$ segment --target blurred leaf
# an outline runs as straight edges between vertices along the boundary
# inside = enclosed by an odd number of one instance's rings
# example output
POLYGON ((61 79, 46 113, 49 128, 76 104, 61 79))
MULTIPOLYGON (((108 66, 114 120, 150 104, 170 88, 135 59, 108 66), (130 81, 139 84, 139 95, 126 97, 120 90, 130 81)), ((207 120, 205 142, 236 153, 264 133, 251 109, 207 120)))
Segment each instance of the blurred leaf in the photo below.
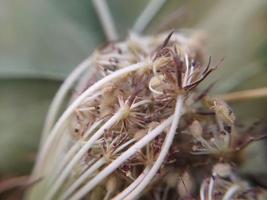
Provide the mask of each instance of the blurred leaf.
POLYGON ((260 71, 265 70, 258 62, 259 49, 263 46, 263 44, 267 39, 266 13, 267 3, 265 0, 257 0, 253 1, 247 0, 238 0, 234 1, 228 0, 221 0, 211 9, 210 9, 206 17, 199 23, 198 28, 207 31, 208 35, 208 54, 212 56, 214 64, 223 57, 226 57, 220 68, 216 70, 216 74, 211 81, 220 79, 220 82, 215 87, 216 92, 221 92, 233 89, 239 84, 242 84, 243 81, 251 76, 253 76, 260 71), (235 80, 238 74, 242 74, 238 82, 235 80), (232 80, 235 82, 235 86, 227 83, 232 80))
POLYGON ((133 1, 129 0, 107 0, 108 4, 115 22, 116 27, 118 30, 121 39, 124 40, 130 30, 133 26, 137 18, 141 13, 149 2, 151 0, 137 0, 133 1))
POLYGON ((83 0, 79 0, 74 2, 69 0, 65 1, 57 0, 53 1, 37 0, 27 0, 23 1, 17 0, 3 0, 1 3, 1 16, 0 25, 1 29, 0 46, 0 77, 6 78, 19 77, 51 78, 60 79, 64 78, 75 66, 89 55, 97 45, 104 41, 104 36, 96 15, 92 7, 91 1, 83 0))
POLYGON ((0 136, 0 175, 7 174, 12 172, 23 173, 29 172, 29 167, 33 163, 34 155, 38 147, 40 133, 43 125, 44 117, 51 99, 60 83, 54 81, 36 80, 0 80, 0 91, 1 95, 0 102, 0 108, 1 112, 0 117, 0 125, 1 129, 0 136))
MULTIPOLYGON (((0 47, 0 78, 18 78, 25 77, 63 79, 79 63, 92 52, 94 48, 106 41, 103 32, 90 0, 36 0, 12 0, 1 0, 0 24, 1 28, 0 47)), ((147 29, 146 33, 155 33, 160 23, 164 22, 169 15, 183 7, 189 13, 188 17, 175 20, 171 27, 195 28, 209 33, 207 54, 212 56, 214 63, 222 57, 226 56, 223 66, 218 70, 216 79, 223 77, 216 90, 220 92, 235 89, 242 89, 259 86, 265 84, 267 70, 258 62, 259 54, 266 57, 266 43, 267 39, 266 12, 266 0, 239 0, 235 1, 229 0, 214 1, 210 0, 197 1, 191 0, 169 0, 147 29), (259 52, 259 48, 263 48, 263 52, 259 52)), ((0 80, 0 107, 1 111, 0 118, 1 131, 0 136, 0 173, 5 173, 13 171, 24 172, 30 164, 29 153, 36 151, 45 114, 49 103, 58 85, 57 82, 38 80, 11 80, 0 80)), ((139 0, 135 1, 125 0, 109 0, 108 3, 122 40, 134 23, 137 17, 142 11, 149 0, 139 0)), ((239 117, 245 121, 257 118, 266 118, 265 110, 266 100, 257 101, 234 105, 234 109, 239 117)))

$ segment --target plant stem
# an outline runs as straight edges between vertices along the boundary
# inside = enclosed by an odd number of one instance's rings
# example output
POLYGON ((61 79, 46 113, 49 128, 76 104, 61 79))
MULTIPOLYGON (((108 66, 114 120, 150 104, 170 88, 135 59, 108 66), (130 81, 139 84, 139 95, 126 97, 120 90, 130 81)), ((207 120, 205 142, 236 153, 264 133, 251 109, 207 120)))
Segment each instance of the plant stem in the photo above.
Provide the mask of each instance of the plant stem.
POLYGON ((167 0, 151 0, 141 14, 137 19, 132 29, 133 31, 137 33, 141 33, 143 32, 154 17, 160 10, 166 1, 167 0))
POLYGON ((130 157, 139 151, 152 140, 156 137, 166 128, 171 124, 173 117, 174 116, 170 116, 169 118, 164 121, 149 133, 137 142, 122 154, 110 164, 106 167, 100 172, 90 181, 86 184, 71 197, 70 200, 75 200, 80 199, 89 192, 97 185, 122 164, 127 161, 130 157))
POLYGON ((206 192, 205 190, 206 190, 207 183, 205 179, 204 181, 201 185, 200 190, 200 200, 206 200, 206 194, 205 196, 206 192))
POLYGON ((52 179, 51 178, 51 183, 53 183, 57 178, 66 165, 70 160, 77 152, 80 148, 82 146, 81 143, 78 142, 74 144, 67 153, 64 157, 63 159, 60 163, 58 167, 56 168, 52 179))
POLYGON ((64 191, 63 196, 59 198, 59 200, 63 200, 67 199, 67 197, 73 193, 85 180, 89 177, 98 169, 106 163, 106 159, 104 156, 97 161, 81 175, 71 186, 71 187, 64 191))
POLYGON ((111 14, 107 4, 106 0, 92 0, 93 4, 94 5, 101 23, 106 36, 108 39, 108 41, 114 41, 118 40, 118 35, 117 31, 115 27, 114 21, 111 14))
POLYGON ((113 73, 105 77, 94 84, 83 93, 69 106, 56 123, 50 134, 48 136, 45 142, 38 155, 36 164, 33 173, 32 179, 35 180, 37 176, 38 179, 43 174, 40 174, 42 170, 42 166, 44 165, 46 158, 50 151, 49 151, 53 143, 53 141, 58 135, 62 133, 60 130, 62 126, 64 123, 75 110, 82 102, 85 98, 91 95, 97 90, 107 83, 121 76, 136 70, 147 67, 149 63, 141 62, 140 62, 121 69, 116 71, 113 73))
POLYGON ((64 182, 74 166, 91 147, 105 132, 105 131, 109 129, 116 123, 120 121, 123 116, 124 118, 125 113, 128 108, 128 106, 123 106, 95 133, 83 146, 72 159, 61 174, 55 183, 51 188, 50 192, 47 195, 45 199, 52 199, 53 197, 64 182))
POLYGON ((230 93, 219 95, 218 94, 218 98, 220 98, 226 101, 235 102, 245 100, 255 99, 260 98, 266 98, 267 96, 267 87, 263 87, 261 88, 252 89, 248 90, 238 91, 230 93))
POLYGON ((147 174, 150 168, 148 167, 146 167, 140 175, 126 188, 116 196, 111 200, 121 200, 125 199, 126 196, 131 192, 141 183, 143 179, 147 174))
POLYGON ((229 200, 233 199, 233 197, 235 194, 240 188, 240 186, 235 184, 236 185, 231 186, 227 191, 223 197, 223 199, 221 200, 229 200))
POLYGON ((213 175, 210 179, 208 191, 208 200, 213 200, 213 192, 215 183, 213 175))
POLYGON ((63 102, 63 101, 70 89, 78 79, 85 70, 89 67, 92 62, 91 63, 91 58, 88 58, 75 68, 66 79, 60 87, 52 101, 52 102, 49 108, 45 122, 44 128, 42 133, 41 144, 44 142, 55 121, 61 105, 63 102))
POLYGON ((180 118, 182 113, 183 97, 179 95, 177 98, 176 103, 174 115, 170 130, 169 131, 166 136, 166 138, 163 145, 161 149, 161 151, 156 161, 150 170, 139 185, 124 199, 131 200, 137 198, 137 197, 145 188, 151 181, 155 176, 157 172, 162 165, 165 159, 172 144, 180 118))

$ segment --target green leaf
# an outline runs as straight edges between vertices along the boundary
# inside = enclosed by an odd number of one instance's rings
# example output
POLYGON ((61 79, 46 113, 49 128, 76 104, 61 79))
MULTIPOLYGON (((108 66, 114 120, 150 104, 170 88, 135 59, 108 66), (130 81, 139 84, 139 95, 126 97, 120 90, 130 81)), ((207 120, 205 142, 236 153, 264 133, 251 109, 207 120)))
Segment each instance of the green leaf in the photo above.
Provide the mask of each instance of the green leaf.
POLYGON ((30 166, 32 165, 39 141, 39 137, 42 129, 44 118, 52 97, 60 83, 54 81, 38 80, 22 80, 0 80, 0 108, 1 112, 0 117, 0 171, 0 176, 4 174, 8 174, 12 172, 21 173, 29 173, 30 166))
POLYGON ((0 44, 1 48, 0 59, 0 77, 6 78, 25 77, 63 79, 71 70, 91 53, 95 47, 104 41, 104 36, 96 15, 92 6, 91 1, 80 0, 76 1, 63 1, 27 0, 23 1, 17 0, 12 1, 8 0, 3 0, 1 3, 1 18, 0 23, 1 31, 0 44))

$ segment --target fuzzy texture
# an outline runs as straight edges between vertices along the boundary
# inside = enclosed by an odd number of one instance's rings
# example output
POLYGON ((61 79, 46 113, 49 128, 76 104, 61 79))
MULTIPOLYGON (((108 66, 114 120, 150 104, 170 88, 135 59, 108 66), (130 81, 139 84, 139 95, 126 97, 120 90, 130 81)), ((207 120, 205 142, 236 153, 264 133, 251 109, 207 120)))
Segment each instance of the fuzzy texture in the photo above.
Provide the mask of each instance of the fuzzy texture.
POLYGON ((207 91, 201 92, 195 88, 217 67, 211 67, 211 58, 205 65, 205 54, 201 46, 202 42, 195 38, 202 38, 198 34, 186 35, 173 32, 152 36, 143 37, 132 34, 126 42, 111 43, 95 51, 90 60, 95 72, 93 77, 83 78, 69 106, 56 123, 43 143, 40 152, 32 179, 41 179, 29 193, 29 199, 64 199, 80 199, 84 198, 95 199, 134 199, 138 198, 151 199, 202 199, 217 200, 242 199, 247 200, 260 198, 263 188, 252 188, 248 183, 235 175, 235 170, 243 161, 242 150, 252 141, 250 135, 243 135, 235 126, 235 115, 229 106, 222 100, 207 96, 207 91))

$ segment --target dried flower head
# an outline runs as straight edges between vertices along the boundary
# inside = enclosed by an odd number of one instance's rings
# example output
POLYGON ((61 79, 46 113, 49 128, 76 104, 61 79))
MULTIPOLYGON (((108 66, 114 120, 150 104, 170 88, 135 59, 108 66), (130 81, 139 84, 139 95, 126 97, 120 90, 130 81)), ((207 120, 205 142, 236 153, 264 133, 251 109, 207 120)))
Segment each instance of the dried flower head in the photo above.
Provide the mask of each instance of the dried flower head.
POLYGON ((34 200, 37 196, 47 200, 54 199, 69 199, 74 200, 86 197, 97 199, 135 199, 143 194, 145 199, 166 198, 171 195, 183 199, 198 199, 197 189, 202 182, 200 199, 222 199, 227 200, 233 197, 250 199, 255 193, 247 183, 238 179, 227 162, 240 162, 238 144, 240 134, 236 133, 235 118, 232 110, 224 101, 204 95, 203 98, 195 98, 201 94, 195 88, 216 68, 211 66, 211 58, 207 64, 203 63, 202 50, 195 37, 174 32, 152 36, 140 36, 132 33, 125 42, 111 43, 95 51, 88 63, 96 69, 93 78, 84 73, 77 87, 77 95, 73 97, 71 103, 50 131, 49 135, 45 138, 39 154, 33 176, 34 179, 42 177, 44 179, 34 187, 30 194, 34 200), (201 115, 200 110, 208 110, 212 115, 201 115), (169 173, 179 176, 172 180, 169 173), (227 164, 215 164, 219 162, 224 162, 227 164), (90 83, 95 79, 95 83, 90 83))

